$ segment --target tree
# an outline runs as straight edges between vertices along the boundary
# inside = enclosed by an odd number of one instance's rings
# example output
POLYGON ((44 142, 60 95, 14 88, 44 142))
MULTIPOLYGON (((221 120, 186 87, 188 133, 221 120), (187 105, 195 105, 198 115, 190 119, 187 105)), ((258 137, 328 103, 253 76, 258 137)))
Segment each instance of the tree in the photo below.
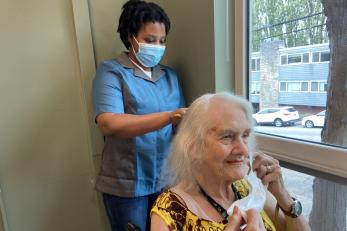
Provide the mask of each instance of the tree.
MULTIPOLYGON (((343 146, 347 146, 347 84, 347 19, 347 0, 321 0, 324 7, 324 12, 327 17, 327 27, 330 44, 330 51, 331 57, 329 70, 327 104, 327 108, 325 121, 325 125, 322 131, 322 142, 343 146)), ((319 178, 315 178, 313 186, 313 207, 310 216, 310 224, 313 231, 322 231, 331 230, 342 231, 346 230, 346 215, 347 193, 347 186, 342 185, 319 178)))
POLYGON ((252 0, 252 52, 259 51, 261 42, 275 39, 284 41, 286 47, 300 46, 327 42, 328 39, 325 28, 325 16, 321 13, 323 9, 320 0, 252 0))

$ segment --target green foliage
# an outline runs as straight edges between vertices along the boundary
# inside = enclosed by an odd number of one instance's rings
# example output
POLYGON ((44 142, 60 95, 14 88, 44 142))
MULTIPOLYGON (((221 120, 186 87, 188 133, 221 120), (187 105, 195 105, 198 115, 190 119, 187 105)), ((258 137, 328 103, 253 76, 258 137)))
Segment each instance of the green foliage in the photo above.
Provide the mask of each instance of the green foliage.
POLYGON ((290 47, 307 45, 328 42, 328 37, 325 26, 326 18, 323 12, 323 8, 320 0, 251 0, 251 28, 252 52, 258 51, 262 42, 270 40, 283 40, 286 47, 290 47))

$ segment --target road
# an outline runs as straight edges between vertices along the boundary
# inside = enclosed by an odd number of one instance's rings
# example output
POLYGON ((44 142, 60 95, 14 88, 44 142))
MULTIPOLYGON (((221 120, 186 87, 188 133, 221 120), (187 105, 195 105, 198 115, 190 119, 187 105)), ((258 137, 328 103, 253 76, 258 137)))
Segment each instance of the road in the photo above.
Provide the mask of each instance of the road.
POLYGON ((260 132, 265 133, 277 135, 293 138, 301 139, 304 140, 317 142, 321 142, 321 132, 322 128, 307 128, 303 127, 300 125, 296 125, 294 126, 283 127, 265 126, 256 126, 255 129, 256 132, 260 132))

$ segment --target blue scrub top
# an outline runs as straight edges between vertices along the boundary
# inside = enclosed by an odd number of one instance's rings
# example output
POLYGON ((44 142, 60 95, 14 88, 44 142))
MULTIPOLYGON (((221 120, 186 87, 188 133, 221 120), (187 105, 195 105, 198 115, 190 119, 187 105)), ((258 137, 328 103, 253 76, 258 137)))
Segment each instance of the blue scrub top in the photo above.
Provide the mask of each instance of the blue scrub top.
MULTIPOLYGON (((93 82, 93 105, 95 118, 100 114, 105 112, 141 115, 165 111, 172 111, 185 106, 183 97, 176 73, 172 69, 162 65, 158 65, 152 68, 152 77, 150 78, 130 61, 127 53, 123 53, 115 59, 105 61, 98 65, 96 76, 93 82)), ((96 186, 99 191, 119 196, 126 197, 144 196, 161 191, 162 184, 159 179, 163 162, 167 156, 169 147, 173 134, 172 125, 170 124, 160 129, 143 135, 125 139, 109 136, 105 138, 102 162, 99 174, 97 178, 96 186)))

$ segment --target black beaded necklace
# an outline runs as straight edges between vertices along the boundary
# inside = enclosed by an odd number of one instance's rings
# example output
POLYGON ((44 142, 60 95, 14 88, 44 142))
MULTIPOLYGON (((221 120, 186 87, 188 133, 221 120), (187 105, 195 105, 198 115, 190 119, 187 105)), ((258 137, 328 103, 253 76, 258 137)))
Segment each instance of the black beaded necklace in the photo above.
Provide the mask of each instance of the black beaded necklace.
MULTIPOLYGON (((225 220, 227 220, 229 215, 228 214, 226 209, 225 209, 218 203, 205 192, 199 184, 200 193, 201 192, 202 194, 208 201, 216 210, 223 218, 225 220)), ((232 184, 231 186, 235 196, 236 201, 237 200, 241 198, 241 197, 235 186, 232 184)))

